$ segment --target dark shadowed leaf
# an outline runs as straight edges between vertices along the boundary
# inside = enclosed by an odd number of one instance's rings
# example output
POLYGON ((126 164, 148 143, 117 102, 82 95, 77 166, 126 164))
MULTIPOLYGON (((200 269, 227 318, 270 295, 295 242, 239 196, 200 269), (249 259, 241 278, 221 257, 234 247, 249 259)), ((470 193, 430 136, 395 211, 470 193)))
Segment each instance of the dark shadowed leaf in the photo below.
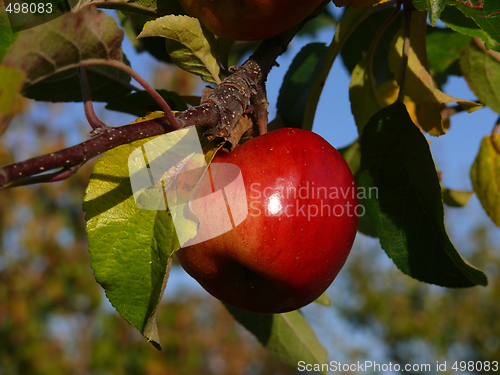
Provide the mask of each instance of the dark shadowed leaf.
POLYGON ((321 43, 312 43, 307 45, 296 55, 285 76, 279 94, 277 105, 278 114, 280 114, 285 127, 302 128, 307 101, 312 86, 317 75, 322 69, 327 48, 325 44, 321 43))
POLYGON ((349 36, 363 20, 367 15, 372 13, 375 10, 360 9, 352 7, 348 7, 336 29, 333 39, 326 52, 322 66, 322 68, 317 75, 311 87, 304 115, 304 123, 303 127, 306 129, 312 129, 317 106, 325 83, 332 66, 335 60, 349 36))
MULTIPOLYGON (((23 88, 26 95, 37 100, 72 101, 81 100, 80 85, 75 68, 84 63, 95 62, 96 64, 112 60, 123 63, 124 59, 121 47, 123 36, 123 30, 119 29, 114 19, 93 7, 88 7, 77 13, 68 13, 50 22, 21 32, 16 41, 7 52, 2 64, 19 68, 26 72, 26 81, 23 88)), ((126 86, 131 77, 114 68, 100 68, 93 67, 89 70, 91 88, 95 88, 93 95, 93 100, 106 100, 130 92, 130 88, 126 86), (107 78, 106 74, 112 75, 115 79, 107 78), (117 80, 125 83, 120 84, 117 80)))
MULTIPOLYGON (((150 112, 162 110, 157 102, 145 91, 139 91, 115 99, 111 101, 106 105, 106 109, 127 113, 140 117, 150 112)), ((176 92, 165 90, 157 90, 160 95, 166 100, 172 110, 179 111, 183 111, 187 109, 187 104, 176 92)))
POLYGON ((104 0, 80 0, 77 7, 74 8, 74 11, 90 6, 95 6, 105 8, 122 10, 130 14, 143 16, 156 17, 171 14, 186 14, 180 5, 178 0, 115 0, 111 2, 104 0))
MULTIPOLYGON (((374 39, 378 31, 395 10, 390 8, 381 10, 368 17, 354 30, 347 40, 341 52, 342 62, 351 73, 355 68, 367 54, 371 47, 374 39)), ((392 37, 398 30, 401 24, 401 15, 398 15, 386 29, 378 42, 372 64, 373 74, 378 84, 392 78, 392 74, 389 69, 387 63, 387 57, 389 50, 392 37)))
POLYGON ((427 141, 421 132, 412 122, 404 105, 399 101, 375 114, 366 126, 360 140, 361 146, 361 168, 359 184, 364 190, 366 195, 361 201, 368 213, 377 233, 382 247, 402 272, 424 282, 450 287, 464 287, 487 284, 486 275, 471 265, 458 253, 448 236, 444 224, 444 212, 440 184, 427 141))

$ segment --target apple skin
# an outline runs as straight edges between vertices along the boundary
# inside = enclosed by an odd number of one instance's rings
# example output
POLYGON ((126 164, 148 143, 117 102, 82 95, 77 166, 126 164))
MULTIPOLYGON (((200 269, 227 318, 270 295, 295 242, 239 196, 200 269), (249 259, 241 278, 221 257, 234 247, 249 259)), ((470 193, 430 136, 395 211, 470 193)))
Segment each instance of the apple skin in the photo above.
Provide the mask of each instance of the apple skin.
POLYGON ((262 40, 278 34, 297 24, 310 14, 323 0, 202 0, 178 0, 186 13, 199 19, 202 25, 215 34, 228 39, 239 40, 262 40))
MULTIPOLYGON (((343 266, 351 249, 357 230, 358 217, 354 209, 358 205, 357 192, 352 174, 341 154, 319 135, 309 131, 299 129, 283 128, 257 137, 239 146, 231 153, 218 153, 211 163, 232 163, 240 168, 247 196, 248 215, 244 221, 233 229, 215 238, 182 248, 176 254, 181 266, 211 295, 232 306, 257 313, 280 313, 298 309, 314 301, 328 288, 343 266), (325 187, 329 194, 319 193, 318 187, 325 187), (315 217, 313 209, 308 207, 318 207, 319 211, 315 217), (328 215, 327 204, 332 209, 328 215), (345 214, 340 215, 342 208, 345 214)), ((210 211, 210 206, 202 209, 210 211)))

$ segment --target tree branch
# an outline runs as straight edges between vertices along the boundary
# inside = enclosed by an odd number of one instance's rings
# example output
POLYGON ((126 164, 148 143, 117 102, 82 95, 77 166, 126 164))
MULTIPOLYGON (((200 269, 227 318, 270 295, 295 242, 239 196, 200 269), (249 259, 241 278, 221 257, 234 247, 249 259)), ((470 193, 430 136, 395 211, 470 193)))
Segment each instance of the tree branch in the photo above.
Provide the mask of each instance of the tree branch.
MULTIPOLYGON (((265 93, 265 83, 269 72, 274 65, 276 58, 284 52, 290 42, 306 21, 320 13, 321 7, 302 23, 275 37, 263 41, 254 53, 241 67, 233 68, 234 73, 225 79, 208 97, 201 105, 175 114, 171 118, 167 116, 152 120, 116 127, 109 127, 85 142, 56 152, 5 166, 0 168, 0 189, 43 182, 52 182, 61 180, 74 174, 81 166, 94 157, 112 148, 138 140, 167 133, 176 129, 194 125, 204 130, 204 135, 210 140, 228 145, 228 152, 237 144, 242 133, 239 128, 235 129, 243 114, 247 113, 248 104, 252 101, 252 109, 261 129, 267 121, 267 101, 265 93)), ((324 5, 329 2, 325 0, 324 5)))

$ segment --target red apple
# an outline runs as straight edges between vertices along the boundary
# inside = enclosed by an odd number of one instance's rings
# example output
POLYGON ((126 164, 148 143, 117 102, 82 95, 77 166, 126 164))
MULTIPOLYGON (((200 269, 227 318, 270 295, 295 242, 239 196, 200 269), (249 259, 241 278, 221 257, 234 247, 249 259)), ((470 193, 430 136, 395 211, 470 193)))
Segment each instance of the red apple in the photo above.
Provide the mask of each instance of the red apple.
POLYGON ((268 38, 278 34, 297 24, 310 14, 323 0, 205 0, 179 0, 180 4, 190 16, 198 18, 203 26, 215 34, 228 39, 241 40, 259 40, 268 38))
MULTIPOLYGON (((328 288, 343 266, 349 253, 356 235, 359 211, 356 186, 349 167, 339 152, 320 136, 310 131, 286 128, 277 130, 255 138, 239 146, 232 153, 218 153, 209 168, 226 165, 239 167, 247 199, 239 200, 231 193, 225 198, 233 217, 233 229, 213 238, 197 243, 180 249, 176 254, 181 266, 211 294, 222 301, 239 308, 260 313, 279 313, 298 309, 314 301, 328 288), (243 212, 248 214, 244 220, 234 219, 243 212)), ((214 222, 221 209, 209 203, 195 206, 194 212, 211 215, 214 222)), ((225 187, 217 182, 223 180, 222 175, 212 180, 214 191, 219 191, 225 187)))

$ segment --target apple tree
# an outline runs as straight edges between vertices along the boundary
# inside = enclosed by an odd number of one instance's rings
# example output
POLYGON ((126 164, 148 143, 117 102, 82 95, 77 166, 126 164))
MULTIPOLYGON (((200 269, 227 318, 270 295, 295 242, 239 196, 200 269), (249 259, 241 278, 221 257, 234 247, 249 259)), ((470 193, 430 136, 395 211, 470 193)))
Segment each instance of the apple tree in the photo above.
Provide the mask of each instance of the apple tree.
MULTIPOLYGON (((452 190, 442 185, 429 146, 430 137, 445 137, 455 113, 487 107, 500 114, 500 3, 493 0, 349 0, 317 1, 249 0, 243 2, 174 0, 154 1, 85 1, 29 0, 25 2, 3 1, 0 6, 0 129, 4 132, 23 99, 51 102, 81 102, 90 127, 88 140, 67 148, 0 167, 0 189, 60 181, 71 177, 86 163, 99 156, 87 186, 83 207, 86 214, 91 265, 96 279, 119 314, 157 348, 161 347, 156 321, 157 307, 165 291, 173 255, 198 232, 196 222, 185 218, 184 238, 174 228, 171 210, 145 210, 136 205, 128 162, 131 154, 156 136, 172 134, 161 150, 165 152, 176 147, 179 131, 195 126, 207 165, 217 153, 230 152, 241 143, 280 128, 313 129, 316 109, 328 76, 336 59, 341 60, 351 75, 349 97, 359 139, 340 150, 356 180, 359 201, 363 209, 358 228, 359 233, 375 237, 399 271, 423 283, 452 288, 487 286, 487 275, 467 261, 451 241, 444 226, 444 205, 463 206, 475 192, 490 219, 500 226, 499 166, 500 142, 497 122, 481 144, 470 174, 474 193, 452 190), (122 49, 124 38, 130 39, 136 49, 150 54, 164 64, 174 64, 205 82, 208 87, 195 95, 180 95, 176 91, 156 90, 134 70, 122 49), (312 41, 297 54, 284 77, 277 103, 267 103, 266 80, 272 69, 281 69, 276 61, 297 35, 330 28, 334 36, 329 45, 312 41), (139 120, 120 126, 109 126, 96 116, 92 102, 104 102, 109 110, 133 114, 139 120), (452 75, 464 78, 477 98, 459 98, 443 92, 443 86, 452 75), (276 106, 277 117, 268 121, 268 105, 276 106), (333 7, 343 8, 339 20, 331 15, 333 7), (113 17, 101 8, 116 10, 113 17)), ((326 352, 300 310, 276 314, 257 314, 227 306, 235 318, 256 336, 265 347, 285 362, 327 363, 326 352)), ((184 165, 178 164, 167 177, 174 180, 184 165)), ((316 302, 329 303, 324 294, 316 302)), ((257 155, 248 154, 249 160, 258 160, 257 155)), ((335 102, 330 109, 335 117, 335 102)))

